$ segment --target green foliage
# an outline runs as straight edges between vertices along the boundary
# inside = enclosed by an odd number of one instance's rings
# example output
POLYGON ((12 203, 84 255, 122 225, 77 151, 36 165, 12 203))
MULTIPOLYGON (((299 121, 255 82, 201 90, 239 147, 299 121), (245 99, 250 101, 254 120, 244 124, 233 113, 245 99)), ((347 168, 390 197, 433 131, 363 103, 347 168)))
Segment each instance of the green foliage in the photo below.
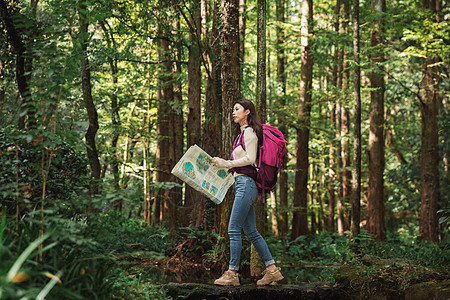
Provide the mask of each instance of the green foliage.
POLYGON ((87 238, 83 237, 83 232, 86 226, 80 221, 69 220, 45 214, 45 220, 52 225, 47 227, 46 222, 39 222, 37 217, 23 218, 17 225, 17 229, 14 228, 14 221, 3 222, 0 233, 1 241, 0 253, 1 259, 0 290, 7 299, 43 299, 47 293, 49 298, 56 299, 66 297, 73 299, 97 299, 107 296, 111 286, 105 280, 113 266, 112 259, 99 253, 98 244, 87 238), (41 236, 39 228, 48 228, 47 233, 41 236), (8 274, 2 274, 9 270, 8 274))
POLYGON ((149 227, 144 220, 138 219, 129 219, 125 217, 117 211, 112 210, 98 215, 90 215, 87 235, 97 241, 102 247, 103 251, 107 252, 120 253, 128 250, 132 247, 139 247, 146 251, 163 254, 174 245, 170 238, 170 231, 162 227, 149 227))
POLYGON ((289 267, 284 267, 283 270, 286 270, 286 275, 291 278, 295 278, 296 281, 301 282, 307 281, 332 280, 334 273, 340 264, 349 258, 351 254, 349 250, 347 237, 336 235, 325 232, 319 234, 308 236, 300 236, 286 245, 285 255, 281 255, 282 262, 287 263, 289 267))
POLYGON ((129 300, 138 299, 153 299, 168 300, 173 299, 167 295, 165 291, 156 287, 152 284, 148 282, 141 280, 141 276, 131 276, 128 274, 120 272, 118 276, 114 279, 114 283, 112 287, 113 291, 111 299, 125 299, 129 300))
MULTIPOLYGON (((45 199, 69 199, 76 193, 83 189, 88 180, 87 173, 87 162, 84 154, 75 150, 60 138, 47 132, 33 131, 23 131, 10 127, 0 129, 0 195, 5 200, 0 203, 0 209, 11 215, 16 213, 16 203, 20 202, 20 211, 32 211, 35 206, 42 198, 42 191, 45 183, 45 199), (47 163, 51 158, 50 170, 47 170, 47 163)), ((72 203, 60 203, 62 212, 73 209, 72 203)))

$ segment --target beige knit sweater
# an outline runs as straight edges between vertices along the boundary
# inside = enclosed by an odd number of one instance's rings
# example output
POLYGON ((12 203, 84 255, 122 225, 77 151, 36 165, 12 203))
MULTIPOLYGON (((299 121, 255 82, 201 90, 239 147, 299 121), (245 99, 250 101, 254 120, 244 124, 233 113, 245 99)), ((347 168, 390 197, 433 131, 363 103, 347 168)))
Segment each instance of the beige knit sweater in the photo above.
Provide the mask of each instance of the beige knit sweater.
MULTIPOLYGON (((255 165, 256 161, 257 153, 257 149, 258 139, 256 134, 252 128, 246 125, 241 127, 241 132, 244 131, 244 137, 245 151, 242 146, 239 146, 234 149, 233 154, 234 160, 225 160, 221 158, 215 157, 217 166, 223 168, 229 169, 235 167, 240 167, 250 165, 255 165)), ((235 172, 233 176, 243 175, 235 172)))

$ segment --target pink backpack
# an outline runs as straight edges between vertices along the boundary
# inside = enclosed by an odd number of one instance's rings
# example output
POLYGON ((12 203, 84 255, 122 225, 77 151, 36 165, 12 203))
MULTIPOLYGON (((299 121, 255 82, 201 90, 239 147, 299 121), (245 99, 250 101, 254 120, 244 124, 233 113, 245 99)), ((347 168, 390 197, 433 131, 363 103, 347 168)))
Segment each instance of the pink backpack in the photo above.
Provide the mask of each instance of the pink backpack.
MULTIPOLYGON (((265 203, 265 192, 274 190, 276 186, 278 174, 280 168, 286 151, 286 141, 282 133, 277 128, 267 124, 262 124, 263 136, 262 144, 259 140, 259 145, 260 145, 258 154, 257 175, 255 182, 258 188, 262 191, 263 196, 263 200, 265 203)), ((233 149, 239 145, 240 145, 245 149, 243 134, 240 134, 234 144, 233 149)))

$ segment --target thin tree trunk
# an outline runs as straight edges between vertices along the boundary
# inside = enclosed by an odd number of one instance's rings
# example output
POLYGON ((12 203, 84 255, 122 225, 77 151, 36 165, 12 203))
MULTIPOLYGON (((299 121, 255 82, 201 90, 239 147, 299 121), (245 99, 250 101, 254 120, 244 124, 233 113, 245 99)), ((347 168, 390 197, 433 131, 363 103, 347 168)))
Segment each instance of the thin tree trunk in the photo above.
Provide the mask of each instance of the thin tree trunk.
POLYGON ((312 0, 302 1, 301 34, 301 72, 299 110, 298 116, 299 120, 299 124, 297 130, 297 135, 296 156, 297 154, 294 194, 294 212, 292 224, 292 234, 291 238, 294 239, 301 235, 308 235, 307 216, 307 192, 309 157, 309 149, 308 145, 309 141, 311 101, 313 60, 311 50, 311 42, 308 37, 312 34, 313 8, 313 4, 312 0))
MULTIPOLYGON (((211 34, 210 40, 206 30, 204 31, 203 36, 205 40, 205 47, 208 58, 210 74, 207 78, 207 85, 205 95, 205 119, 203 131, 203 149, 212 156, 219 156, 221 152, 221 138, 222 134, 221 119, 221 109, 222 105, 221 92, 221 73, 220 57, 219 38, 217 10, 217 5, 213 4, 213 16, 211 34)), ((213 215, 206 215, 204 222, 204 226, 205 230, 213 229, 216 233, 218 224, 211 224, 211 221, 217 220, 216 216, 221 206, 214 205, 212 201, 207 201, 206 206, 206 213, 211 212, 217 212, 213 215)), ((206 14, 205 16, 201 19, 206 19, 206 14)))
MULTIPOLYGON (((173 95, 175 104, 172 108, 173 132, 174 163, 178 162, 184 152, 184 129, 183 110, 182 87, 182 83, 177 79, 173 84, 173 95)), ((174 203, 173 218, 178 220, 182 207, 183 196, 182 187, 174 187, 171 191, 171 198, 174 203)), ((182 70, 181 67, 181 53, 175 46, 174 53, 174 61, 172 67, 172 71, 175 78, 180 78, 182 70)), ((177 14, 173 26, 176 31, 174 34, 180 32, 180 24, 179 17, 177 14)), ((173 176, 172 180, 182 185, 182 181, 173 176)))
MULTIPOLYGON (((111 93, 111 121, 113 129, 112 139, 111 144, 111 170, 113 174, 114 182, 113 186, 117 192, 120 188, 119 159, 117 153, 117 145, 119 138, 119 133, 120 121, 118 101, 117 93, 111 93)), ((117 78, 118 74, 118 70, 117 61, 114 57, 109 57, 108 60, 110 66, 110 70, 112 79, 112 84, 113 88, 117 88, 118 80, 117 78)), ((112 31, 107 31, 109 30, 105 27, 109 25, 106 23, 100 23, 109 49, 116 49, 116 43, 112 31)), ((118 199, 113 205, 118 211, 122 211, 122 199, 118 199)))
MULTIPOLYGON (((345 227, 344 206, 342 189, 342 158, 340 154, 342 150, 341 137, 341 127, 342 122, 341 117, 342 117, 341 113, 341 109, 342 103, 338 102, 336 105, 335 117, 336 125, 336 136, 339 142, 337 146, 336 152, 338 155, 336 158, 336 165, 337 169, 336 174, 337 181, 341 184, 337 188, 337 227, 339 236, 344 234, 345 227)), ((338 84, 342 85, 342 77, 341 74, 338 78, 338 84)))
POLYGON ((20 35, 8 10, 8 5, 6 1, 0 0, 0 15, 6 30, 7 37, 15 52, 16 56, 16 79, 19 92, 22 98, 21 108, 21 112, 28 110, 28 113, 19 117, 18 127, 21 129, 26 129, 26 120, 25 118, 27 115, 31 117, 35 114, 31 113, 34 109, 31 104, 32 100, 29 85, 30 75, 26 75, 26 67, 28 65, 27 59, 31 59, 27 53, 26 46, 20 35))
MULTIPOLYGON (((337 128, 335 120, 336 104, 331 100, 328 104, 329 109, 330 113, 330 126, 331 130, 330 132, 331 136, 329 146, 329 168, 328 173, 329 179, 328 192, 329 190, 328 211, 328 230, 333 233, 335 229, 335 206, 336 200, 335 198, 336 194, 335 189, 336 173, 336 169, 335 152, 334 140, 336 136, 336 128, 337 128)), ((339 48, 339 43, 336 39, 335 43, 334 54, 333 53, 334 61, 332 71, 332 84, 336 89, 338 82, 338 74, 339 48)), ((336 34, 339 34, 340 18, 340 12, 341 4, 340 0, 336 0, 336 4, 334 12, 334 29, 336 34)))
MULTIPOLYGON (((257 3, 257 71, 256 94, 256 106, 261 122, 265 123, 266 113, 266 103, 267 99, 266 82, 266 0, 258 0, 257 3)), ((265 204, 259 195, 258 198, 255 202, 254 206, 256 218, 256 226, 259 233, 264 237, 265 233, 265 204)), ((264 264, 255 247, 251 244, 250 274, 253 278, 257 278, 262 272, 264 268, 264 264)), ((269 192, 265 197, 269 198, 269 192)))
MULTIPOLYGON (((231 117, 232 106, 235 100, 240 98, 240 84, 239 43, 238 4, 238 0, 221 0, 221 13, 222 17, 221 40, 221 56, 222 104, 222 157, 230 157, 232 149, 233 133, 232 126, 234 126, 231 117)), ((232 193, 228 193, 221 206, 221 212, 219 233, 223 236, 227 236, 227 230, 229 218, 231 212, 233 201, 233 197, 232 193)))
POLYGON ((94 195, 99 193, 98 184, 99 184, 101 169, 95 140, 97 131, 99 127, 97 111, 93 101, 91 89, 91 74, 87 52, 88 40, 88 17, 86 16, 87 8, 85 2, 80 0, 79 5, 80 25, 79 23, 80 31, 79 36, 81 48, 81 74, 83 98, 88 116, 89 125, 85 136, 87 147, 87 154, 91 170, 90 194, 94 195))
MULTIPOLYGON (((195 144, 202 147, 201 138, 201 71, 200 73, 201 61, 199 44, 201 33, 201 22, 200 7, 199 3, 192 3, 191 7, 190 24, 191 24, 189 36, 191 41, 189 49, 188 72, 188 119, 186 124, 187 130, 187 146, 189 147, 195 144)), ((186 192, 184 208, 184 224, 185 226, 189 225, 189 221, 197 219, 196 214, 202 213, 199 210, 202 205, 201 203, 205 198, 201 196, 200 192, 186 185, 186 192)))
MULTIPOLYGON (((170 168, 170 148, 169 143, 170 129, 169 110, 170 112, 169 102, 173 100, 173 93, 172 76, 170 74, 172 70, 172 65, 170 62, 170 43, 168 39, 168 32, 164 30, 163 36, 159 41, 158 56, 158 60, 161 61, 161 74, 158 74, 158 93, 157 91, 158 106, 157 143, 156 158, 157 171, 156 182, 165 182, 169 180, 170 168)), ((174 205, 170 201, 169 194, 169 190, 165 189, 160 189, 158 193, 159 208, 155 209, 155 213, 159 211, 159 215, 155 215, 156 221, 160 223, 170 222, 168 214, 169 212, 169 205, 174 205)))
POLYGON ((353 0, 353 10, 354 14, 353 19, 353 41, 354 61, 355 65, 354 70, 354 136, 353 159, 352 184, 352 192, 351 196, 352 208, 351 237, 357 237, 360 232, 360 210, 361 188, 361 103, 360 88, 361 82, 359 62, 360 48, 359 21, 359 0, 353 0))
MULTIPOLYGON (((284 46, 285 38, 284 29, 281 25, 285 23, 285 0, 277 0, 276 7, 276 13, 277 25, 276 29, 277 35, 277 43, 276 47, 277 57, 277 81, 278 85, 277 92, 277 99, 280 103, 281 107, 286 107, 286 85, 285 62, 285 55, 284 46)), ((278 232, 280 236, 286 235, 288 230, 288 216, 287 212, 288 204, 288 179, 287 172, 282 169, 279 176, 279 212, 277 213, 278 219, 278 232)), ((283 117, 278 120, 280 130, 283 134, 286 140, 288 140, 288 131, 283 117)), ((283 161, 283 166, 286 166, 287 162, 287 154, 286 154, 283 161)))
MULTIPOLYGON (((382 50, 374 51, 370 56, 370 58, 376 68, 369 76, 371 84, 371 89, 370 93, 371 101, 370 109, 369 154, 369 182, 368 193, 367 216, 367 230, 379 240, 385 240, 384 211, 384 181, 383 177, 385 161, 384 154, 384 97, 385 87, 383 67, 382 64, 385 60, 382 50)), ((383 49, 379 46, 383 44, 384 27, 382 20, 377 19, 373 21, 371 33, 371 46, 375 49, 383 49)), ((386 5, 385 0, 372 0, 372 8, 377 14, 386 12, 386 5)))
MULTIPOLYGON (((439 69, 437 65, 440 59, 432 57, 431 54, 423 60, 423 75, 421 84, 423 88, 422 98, 422 111, 421 115, 422 121, 422 129, 421 138, 422 142, 421 151, 421 200, 420 223, 420 235, 422 239, 430 241, 438 241, 438 235, 437 208, 439 197, 438 191, 439 187, 439 159, 438 129, 439 99, 439 69)), ((423 11, 429 10, 434 13, 439 12, 441 6, 438 0, 423 0, 423 11)), ((436 16, 436 22, 439 22, 438 16, 436 16)))
POLYGON ((334 232, 335 228, 335 196, 336 167, 335 160, 335 156, 334 145, 333 141, 335 137, 335 113, 336 109, 335 104, 329 102, 330 120, 331 130, 330 132, 331 136, 329 146, 329 168, 328 172, 329 178, 328 192, 329 190, 328 211, 328 231, 334 232))
POLYGON ((241 65, 244 61, 245 57, 245 41, 246 21, 246 16, 245 18, 246 10, 246 0, 239 0, 239 28, 240 44, 239 48, 240 52, 240 61, 241 65))

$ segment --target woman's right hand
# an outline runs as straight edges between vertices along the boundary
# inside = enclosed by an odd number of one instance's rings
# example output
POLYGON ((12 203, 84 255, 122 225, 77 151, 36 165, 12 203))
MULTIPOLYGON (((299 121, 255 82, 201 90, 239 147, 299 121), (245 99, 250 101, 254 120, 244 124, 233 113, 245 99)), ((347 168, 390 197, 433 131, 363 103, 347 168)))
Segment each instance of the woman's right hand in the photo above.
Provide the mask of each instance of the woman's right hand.
POLYGON ((227 166, 227 161, 223 159, 218 157, 214 157, 212 160, 212 164, 215 166, 219 167, 220 168, 226 168, 227 166))

